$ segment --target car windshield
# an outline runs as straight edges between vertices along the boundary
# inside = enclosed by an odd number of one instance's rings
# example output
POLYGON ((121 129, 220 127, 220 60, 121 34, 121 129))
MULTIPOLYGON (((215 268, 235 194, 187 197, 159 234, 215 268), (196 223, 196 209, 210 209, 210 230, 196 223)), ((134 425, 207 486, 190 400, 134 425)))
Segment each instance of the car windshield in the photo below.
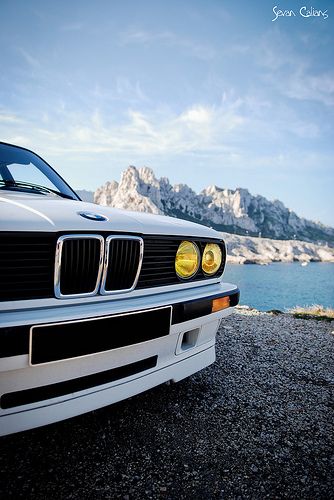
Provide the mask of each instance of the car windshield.
POLYGON ((65 198, 78 199, 77 195, 51 167, 39 157, 30 151, 21 148, 16 146, 0 143, 0 189, 29 192, 43 194, 51 193, 65 198))

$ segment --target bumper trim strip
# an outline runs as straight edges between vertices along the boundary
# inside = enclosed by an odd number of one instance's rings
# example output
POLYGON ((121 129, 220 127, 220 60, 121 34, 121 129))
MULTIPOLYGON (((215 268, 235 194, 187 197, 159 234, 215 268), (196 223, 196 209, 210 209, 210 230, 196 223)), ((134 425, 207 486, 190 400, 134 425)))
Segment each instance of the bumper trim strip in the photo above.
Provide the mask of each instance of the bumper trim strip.
MULTIPOLYGON (((173 309, 172 318, 172 324, 177 324, 192 319, 207 315, 211 313, 211 305, 213 299, 226 296, 230 296, 230 306, 233 307, 239 303, 239 289, 234 289, 233 291, 221 292, 216 294, 208 295, 208 297, 172 304, 173 309)), ((29 324, 30 325, 24 325, 0 328, 0 358, 15 356, 29 353, 29 334, 30 330, 33 325, 29 324)), ((102 319, 106 316, 101 316, 97 319, 102 319)), ((85 318, 85 320, 89 320, 89 318, 85 318)))
POLYGON ((35 403, 53 398, 64 396, 73 393, 99 386, 119 380, 153 368, 157 365, 158 356, 153 356, 148 358, 126 365, 90 375, 44 386, 3 394, 0 401, 0 407, 3 409, 8 409, 16 407, 35 403))

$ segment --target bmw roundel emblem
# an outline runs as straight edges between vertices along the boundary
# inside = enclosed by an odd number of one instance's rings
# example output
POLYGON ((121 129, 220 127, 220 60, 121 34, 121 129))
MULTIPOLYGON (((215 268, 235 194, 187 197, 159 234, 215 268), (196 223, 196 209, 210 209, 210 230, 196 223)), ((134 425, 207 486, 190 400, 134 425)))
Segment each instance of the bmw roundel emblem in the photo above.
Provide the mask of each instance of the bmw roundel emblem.
POLYGON ((108 219, 106 216, 99 214, 91 212, 78 212, 79 215, 84 218, 95 221, 108 221, 108 219))

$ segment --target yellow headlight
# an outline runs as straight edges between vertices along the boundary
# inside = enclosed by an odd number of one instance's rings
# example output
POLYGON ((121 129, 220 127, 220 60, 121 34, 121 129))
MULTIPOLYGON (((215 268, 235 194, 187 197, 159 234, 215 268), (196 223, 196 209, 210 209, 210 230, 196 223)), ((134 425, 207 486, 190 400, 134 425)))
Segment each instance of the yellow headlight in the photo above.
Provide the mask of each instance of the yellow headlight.
POLYGON ((222 261, 222 252, 219 245, 212 243, 208 243, 205 247, 203 254, 202 261, 202 269, 205 274, 210 275, 214 275, 219 269, 221 265, 222 261))
POLYGON ((188 241, 182 241, 178 248, 175 260, 175 269, 178 276, 183 279, 188 279, 195 275, 199 267, 200 261, 200 255, 199 250, 196 244, 192 242, 188 241))

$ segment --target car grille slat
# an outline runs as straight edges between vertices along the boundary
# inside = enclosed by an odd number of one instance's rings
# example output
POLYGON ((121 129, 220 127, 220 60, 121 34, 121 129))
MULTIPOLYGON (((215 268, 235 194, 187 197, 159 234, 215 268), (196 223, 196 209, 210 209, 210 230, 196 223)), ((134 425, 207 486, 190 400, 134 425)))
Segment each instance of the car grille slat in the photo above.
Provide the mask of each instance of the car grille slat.
POLYGON ((145 288, 164 285, 162 284, 175 284, 179 282, 174 269, 175 258, 177 250, 181 240, 171 240, 167 238, 161 239, 158 238, 154 239, 147 238, 145 241, 145 250, 141 273, 138 283, 137 288, 145 288))
POLYGON ((56 242, 54 237, 35 234, 24 233, 20 235, 4 234, 0 234, 0 300, 21 300, 35 298, 48 298, 53 296, 53 286, 54 266, 55 246, 56 242))
MULTIPOLYGON (((136 289, 173 285, 185 282, 178 278, 175 272, 175 257, 179 245, 185 238, 180 237, 111 235, 74 234, 61 236, 48 233, 22 233, 15 235, 8 233, 0 233, 0 301, 48 298, 57 297, 85 294, 90 295, 97 293, 102 274, 101 245, 109 246, 109 258, 99 293, 105 294, 131 290, 135 284, 136 289), (57 244, 63 237, 59 286, 60 294, 57 295, 54 279, 55 273, 55 259, 57 244), (141 269, 138 277, 138 270, 141 264, 141 269)), ((208 279, 200 270, 197 275, 187 282, 208 279)), ((220 243, 223 254, 223 263, 217 276, 222 273, 226 258, 225 245, 220 243)), ((206 242, 197 238, 188 238, 195 241, 202 252, 206 242)))
POLYGON ((136 279, 138 268, 140 264, 140 238, 132 238, 112 237, 107 239, 107 245, 109 249, 109 257, 106 276, 103 293, 114 292, 121 290, 128 290, 133 288, 136 279))

